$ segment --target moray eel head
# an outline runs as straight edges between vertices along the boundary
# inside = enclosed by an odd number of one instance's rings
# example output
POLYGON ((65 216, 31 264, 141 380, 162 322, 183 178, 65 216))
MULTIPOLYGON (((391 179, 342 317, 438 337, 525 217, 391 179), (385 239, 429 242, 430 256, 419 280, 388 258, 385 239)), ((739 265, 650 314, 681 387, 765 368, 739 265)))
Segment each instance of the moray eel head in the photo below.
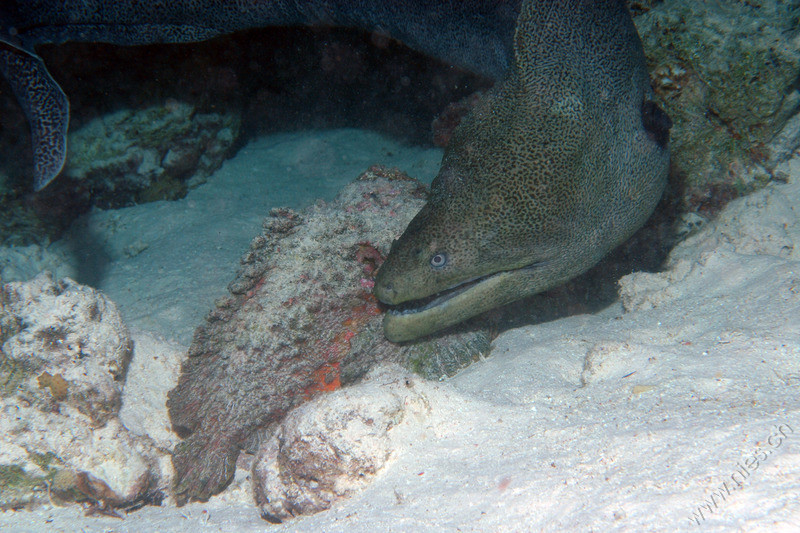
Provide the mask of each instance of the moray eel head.
POLYGON ((554 232, 542 231, 535 240, 531 239, 531 227, 543 226, 542 215, 527 209, 524 202, 509 202, 499 180, 497 189, 490 187, 481 194, 467 194, 454 190, 477 181, 472 175, 466 179, 451 174, 446 166, 434 182, 430 200, 411 222, 401 237, 393 243, 389 255, 377 275, 374 290, 376 297, 388 307, 384 320, 385 337, 394 342, 408 341, 462 321, 481 312, 517 299, 523 289, 529 294, 531 286, 544 287, 557 278, 560 262, 555 253, 554 232), (525 222, 518 224, 510 223, 512 217, 525 222))
POLYGON ((472 211, 440 197, 429 202, 411 222, 401 238, 393 242, 388 258, 378 273, 374 291, 379 300, 393 307, 391 313, 408 315, 413 311, 430 310, 438 306, 447 306, 448 301, 486 282, 489 274, 509 269, 512 264, 517 267, 525 267, 529 261, 524 253, 515 253, 510 249, 498 254, 501 249, 496 243, 499 226, 494 216, 478 219, 463 211, 472 211))
POLYGON ((483 312, 561 284, 594 266, 605 254, 631 236, 650 216, 665 188, 669 158, 668 138, 671 121, 654 101, 641 44, 628 12, 621 0, 525 0, 522 5, 514 40, 515 62, 507 79, 486 95, 457 128, 443 158, 441 170, 431 186, 431 197, 390 251, 375 280, 374 295, 389 308, 384 318, 384 332, 389 341, 402 342, 424 336, 483 312))

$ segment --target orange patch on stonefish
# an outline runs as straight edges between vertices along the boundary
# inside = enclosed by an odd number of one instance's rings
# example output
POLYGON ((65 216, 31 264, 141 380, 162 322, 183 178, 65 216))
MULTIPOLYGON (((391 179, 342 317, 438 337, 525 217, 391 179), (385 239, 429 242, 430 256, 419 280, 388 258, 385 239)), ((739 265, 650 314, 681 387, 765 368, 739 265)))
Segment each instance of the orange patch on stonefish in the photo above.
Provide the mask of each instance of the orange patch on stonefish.
POLYGON ((372 317, 379 315, 382 311, 378 308, 377 301, 372 295, 368 295, 364 304, 354 307, 351 311, 352 315, 341 323, 344 329, 335 335, 328 346, 322 349, 325 361, 321 366, 314 371, 311 377, 312 382, 303 392, 306 400, 318 393, 335 391, 341 387, 340 374, 340 362, 351 348, 350 342, 366 325, 372 317))
POLYGON ((324 392, 330 392, 338 389, 341 387, 339 362, 327 363, 315 370, 312 376, 313 383, 305 389, 304 394, 305 398, 308 399, 317 393, 324 392))

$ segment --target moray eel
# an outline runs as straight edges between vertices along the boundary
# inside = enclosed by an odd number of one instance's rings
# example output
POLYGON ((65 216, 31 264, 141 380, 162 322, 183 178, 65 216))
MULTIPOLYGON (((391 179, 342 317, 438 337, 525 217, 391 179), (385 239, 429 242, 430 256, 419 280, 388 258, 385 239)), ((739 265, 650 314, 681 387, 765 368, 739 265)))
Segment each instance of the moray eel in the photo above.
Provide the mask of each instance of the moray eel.
POLYGON ((669 160, 668 137, 671 119, 654 103, 641 42, 624 3, 616 0, 526 0, 522 5, 514 36, 514 59, 507 78, 476 106, 454 133, 428 201, 392 247, 374 282, 374 295, 389 308, 384 320, 385 337, 396 343, 416 339, 496 307, 562 284, 597 263, 605 254, 631 236, 649 218, 665 188, 669 160))
POLYGON ((388 34, 414 49, 495 79, 501 79, 509 67, 514 27, 521 0, 411 0, 399 2, 352 0, 252 0, 245 2, 226 0, 171 0, 167 2, 130 0, 0 0, 0 70, 9 82, 30 124, 34 151, 34 188, 38 191, 50 183, 62 169, 66 159, 69 112, 68 99, 34 49, 41 44, 74 41, 129 45, 202 41, 216 36, 252 28, 290 25, 351 27, 388 34))

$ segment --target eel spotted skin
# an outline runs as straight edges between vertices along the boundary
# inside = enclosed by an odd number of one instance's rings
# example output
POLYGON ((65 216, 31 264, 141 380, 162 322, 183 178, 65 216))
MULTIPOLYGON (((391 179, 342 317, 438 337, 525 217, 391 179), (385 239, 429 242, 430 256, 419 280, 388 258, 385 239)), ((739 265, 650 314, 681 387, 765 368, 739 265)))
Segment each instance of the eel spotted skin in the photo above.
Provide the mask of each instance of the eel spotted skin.
POLYGON ((396 342, 413 340, 486 311, 561 284, 589 269, 612 249, 627 239, 650 217, 668 180, 670 118, 654 103, 641 43, 625 4, 619 0, 526 0, 522 5, 514 37, 514 60, 506 79, 475 108, 454 133, 427 203, 393 246, 375 281, 374 294, 390 308, 383 321, 387 338, 396 342))
POLYGON ((34 188, 39 191, 52 181, 63 168, 67 152, 66 138, 69 119, 68 99, 35 52, 36 45, 47 43, 80 42, 101 42, 122 45, 193 42, 252 28, 293 25, 350 27, 389 34, 410 47, 448 62, 497 79, 503 78, 511 61, 514 26, 521 1, 467 0, 367 1, 361 0, 171 0, 167 2, 136 0, 1 0, 0 5, 0 70, 9 82, 30 124, 34 149, 34 188))

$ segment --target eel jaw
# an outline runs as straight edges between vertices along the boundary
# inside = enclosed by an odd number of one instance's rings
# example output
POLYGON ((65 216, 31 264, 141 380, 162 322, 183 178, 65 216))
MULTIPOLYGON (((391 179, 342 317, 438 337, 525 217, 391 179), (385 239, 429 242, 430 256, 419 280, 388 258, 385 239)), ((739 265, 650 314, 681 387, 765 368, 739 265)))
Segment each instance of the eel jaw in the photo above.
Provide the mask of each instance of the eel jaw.
POLYGON ((383 322, 384 334, 389 341, 396 343, 410 341, 463 321, 471 317, 519 298, 519 293, 515 289, 518 283, 513 283, 520 273, 531 267, 524 267, 520 269, 500 272, 472 279, 428 297, 387 307, 383 322))

